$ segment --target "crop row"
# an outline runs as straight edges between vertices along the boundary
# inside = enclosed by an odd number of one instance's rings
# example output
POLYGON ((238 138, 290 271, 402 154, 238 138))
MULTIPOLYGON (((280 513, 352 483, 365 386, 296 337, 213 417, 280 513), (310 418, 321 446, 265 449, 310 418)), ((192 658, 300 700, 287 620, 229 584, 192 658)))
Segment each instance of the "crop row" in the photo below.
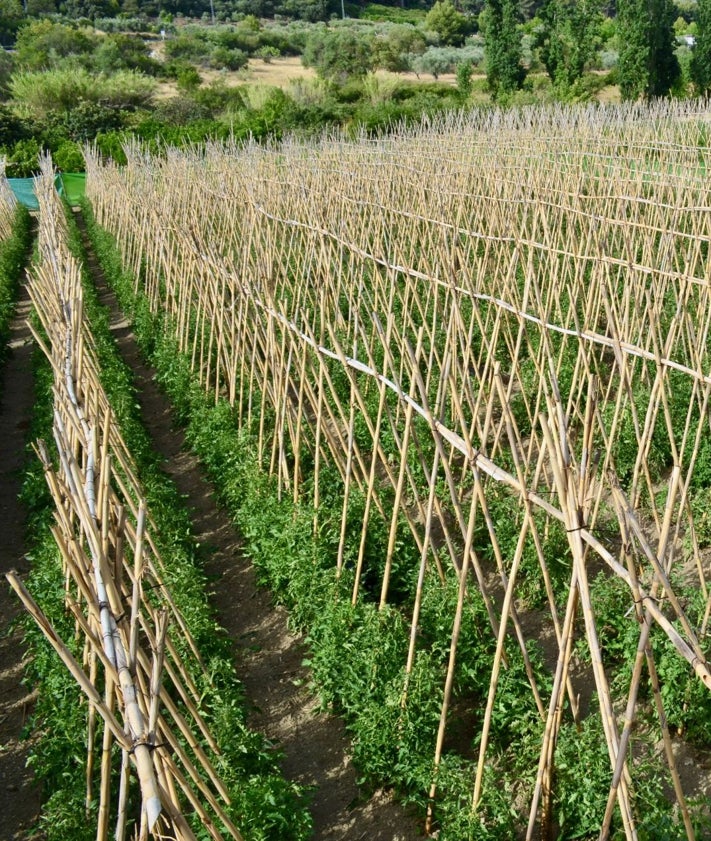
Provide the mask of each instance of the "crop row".
POLYGON ((36 597, 35 618, 43 613, 65 645, 54 645, 68 665, 75 660, 72 678, 47 642, 53 636, 29 626, 27 636, 32 654, 28 678, 39 686, 36 719, 43 733, 31 760, 47 794, 40 825, 48 838, 106 838, 110 814, 120 838, 139 825, 150 771, 140 765, 142 749, 155 769, 164 818, 179 838, 220 838, 222 833, 249 838, 304 838, 311 823, 299 788, 280 777, 275 753, 262 737, 246 729, 241 687, 234 672, 227 640, 216 625, 208 605, 195 541, 191 538, 189 518, 173 485, 163 476, 138 417, 130 372, 121 362, 110 333, 107 313, 98 303, 90 278, 80 276, 76 255, 81 248, 72 220, 64 215, 48 178, 40 216, 40 261, 34 269, 31 290, 40 319, 34 330, 52 365, 41 369, 34 434, 58 442, 57 456, 40 443, 45 469, 30 468, 24 496, 35 512, 37 541, 27 590, 36 597), (150 729, 136 733, 126 686, 132 679, 141 687, 136 697, 150 729), (130 677, 100 643, 110 625, 115 651, 126 646, 130 677), (97 493, 74 503, 73 479, 82 474, 97 493), (96 580, 103 574, 108 600, 100 598, 80 571, 93 568, 96 580), (76 678, 83 671, 88 680, 83 686, 92 703, 84 702, 76 678), (139 794, 133 773, 125 773, 135 758, 141 782, 139 794), (141 677, 152 656, 153 668, 149 689, 141 677), (54 507, 42 489, 46 478, 54 492, 54 507), (91 524, 92 498, 96 503, 98 531, 91 524), (83 449, 82 436, 87 432, 95 450, 83 449), (73 319, 67 335, 62 328, 66 317, 73 319), (191 829, 180 816, 181 807, 192 822, 191 829), (164 643, 158 631, 168 618, 164 643), (113 610, 118 623, 103 615, 113 610), (104 634, 96 636, 100 616, 104 634), (127 732, 114 720, 120 714, 127 732), (126 608, 116 613, 115 600, 126 608))
POLYGON ((694 104, 460 116, 377 141, 211 148, 155 158, 134 147, 123 170, 89 157, 88 190, 97 220, 115 236, 138 321, 168 332, 153 348, 170 363, 165 376, 189 417, 199 418, 192 437, 216 470, 259 567, 314 643, 313 666, 323 699, 348 713, 363 774, 395 784, 419 801, 445 837, 499 837, 521 823, 571 837, 611 825, 633 838, 636 826, 694 837, 695 811, 680 784, 673 741, 684 731, 706 750, 710 677, 704 646, 709 611, 706 548, 709 295, 707 284, 706 106, 694 104), (683 827, 664 806, 658 762, 666 763, 683 827))
POLYGON ((11 322, 15 307, 18 285, 29 245, 31 220, 28 212, 16 203, 9 192, 0 194, 0 363, 4 360, 7 353, 11 322))

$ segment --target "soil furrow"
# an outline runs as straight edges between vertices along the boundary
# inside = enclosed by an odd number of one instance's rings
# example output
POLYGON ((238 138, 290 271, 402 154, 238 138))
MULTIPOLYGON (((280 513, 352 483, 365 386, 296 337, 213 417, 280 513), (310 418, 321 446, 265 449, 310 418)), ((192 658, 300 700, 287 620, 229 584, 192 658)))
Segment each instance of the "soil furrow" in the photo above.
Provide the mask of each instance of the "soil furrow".
POLYGON ((18 497, 21 490, 25 443, 34 398, 31 365, 32 344, 30 331, 26 323, 30 310, 30 302, 27 290, 23 284, 11 329, 10 353, 2 372, 2 383, 0 393, 0 539, 0 837, 6 841, 18 841, 25 838, 38 817, 40 793, 26 764, 30 743, 22 737, 34 698, 22 683, 23 659, 22 632, 12 624, 21 612, 21 606, 12 593, 4 577, 5 572, 15 568, 22 576, 28 571, 25 536, 26 512, 18 497))
POLYGON ((309 690, 310 672, 302 663, 308 653, 299 638, 288 631, 286 610, 273 605, 267 592, 257 586, 254 570, 241 551, 240 540, 226 513, 215 503, 213 490, 196 457, 187 449, 182 431, 176 426, 168 401, 154 381, 155 372, 142 358, 133 335, 94 257, 82 218, 78 218, 89 265, 101 301, 110 311, 111 327, 123 359, 133 371, 143 423, 149 431, 154 447, 164 460, 164 471, 172 478, 190 510, 196 538, 207 551, 205 569, 211 583, 211 600, 219 621, 231 639, 239 677, 243 682, 250 709, 249 725, 259 730, 284 751, 283 772, 288 778, 313 787, 314 838, 320 841, 407 841, 422 837, 416 820, 385 791, 365 798, 358 788, 355 771, 348 756, 348 737, 340 719, 321 712, 309 690))

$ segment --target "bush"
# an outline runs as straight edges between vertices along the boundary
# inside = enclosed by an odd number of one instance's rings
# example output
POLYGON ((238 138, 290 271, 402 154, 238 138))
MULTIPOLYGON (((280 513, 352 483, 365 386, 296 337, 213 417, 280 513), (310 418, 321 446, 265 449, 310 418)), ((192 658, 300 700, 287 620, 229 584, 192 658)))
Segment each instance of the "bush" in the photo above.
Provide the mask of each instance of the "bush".
POLYGON ((90 74, 87 70, 81 69, 60 69, 42 72, 27 72, 16 74, 11 81, 11 93, 19 112, 37 119, 43 119, 52 112, 70 112, 81 102, 96 104, 115 110, 134 110, 150 103, 155 85, 154 81, 134 71, 121 71, 110 76, 90 74))
POLYGON ((199 87, 202 80, 200 74, 194 66, 190 65, 185 65, 178 70, 176 78, 177 87, 179 91, 184 92, 192 91, 199 87))
POLYGON ((394 72, 401 72, 409 69, 410 63, 410 57, 424 53, 426 46, 425 38, 420 31, 408 26, 395 26, 376 36, 373 45, 373 66, 394 72))
POLYGON ((153 112, 153 116, 157 121, 178 126, 184 126, 192 122, 210 118, 212 115, 206 106, 196 101, 194 97, 178 96, 160 101, 153 112))
POLYGON ((167 59, 180 60, 184 62, 198 62, 208 59, 212 48, 204 39, 187 35, 181 35, 176 38, 165 41, 165 55, 167 59))
POLYGON ((348 29, 332 30, 315 31, 308 40, 302 58, 303 65, 313 67, 320 77, 341 83, 352 77, 364 77, 372 67, 371 43, 365 38, 348 29))
POLYGON ((77 143, 70 141, 64 141, 53 153, 53 162, 60 171, 67 172, 83 172, 85 168, 85 163, 83 155, 80 148, 77 143))
POLYGON ((98 38, 90 30, 72 27, 47 20, 29 22, 18 33, 16 44, 16 58, 18 65, 29 70, 41 70, 59 66, 63 60, 71 56, 87 58, 98 45, 98 38))
POLYGON ((206 116, 215 117, 225 112, 245 107, 244 97, 238 87, 229 87, 223 82, 219 80, 192 92, 190 100, 206 110, 206 116))
POLYGON ((34 175, 39 172, 39 156, 42 150, 39 141, 35 138, 27 138, 29 139, 20 140, 16 143, 7 159, 7 173, 9 177, 29 177, 34 175))
POLYGON ((149 75, 157 75, 161 67, 160 63, 150 57, 149 49, 143 38, 125 34, 113 34, 104 39, 93 54, 93 65, 98 71, 108 73, 124 70, 136 70, 149 75))
POLYGON ((453 67, 453 59, 450 51, 439 48, 431 48, 422 55, 411 57, 410 62, 412 68, 418 77, 423 73, 431 75, 436 79, 441 75, 452 71, 453 67))
POLYGON ((236 71, 246 66, 248 62, 248 55, 240 49, 231 49, 223 47, 218 47, 212 53, 210 60, 210 65, 217 69, 226 69, 232 71, 236 71))
POLYGON ((85 142, 92 140, 98 133, 116 130, 122 127, 124 121, 121 112, 114 108, 98 103, 87 101, 82 99, 66 113, 62 122, 70 139, 74 141, 85 142))
POLYGON ((29 130, 28 125, 5 106, 0 105, 0 146, 5 147, 11 146, 19 140, 28 138, 29 130))
POLYGON ((426 11, 419 9, 407 9, 399 7, 387 6, 375 3, 369 3, 360 12, 359 17, 364 20, 392 22, 398 24, 409 24, 416 26, 422 23, 426 17, 426 11))

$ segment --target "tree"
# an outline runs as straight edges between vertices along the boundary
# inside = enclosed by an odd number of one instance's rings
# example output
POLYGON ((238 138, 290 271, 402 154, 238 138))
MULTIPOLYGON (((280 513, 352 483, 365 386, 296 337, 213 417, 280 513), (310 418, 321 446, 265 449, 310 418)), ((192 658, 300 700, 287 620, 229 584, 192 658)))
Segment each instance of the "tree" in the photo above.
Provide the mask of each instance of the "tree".
POLYGON ((681 70, 675 51, 674 22, 676 18, 676 9, 673 0, 618 0, 618 36, 621 46, 617 71, 622 99, 633 100, 667 95, 679 78, 681 70))
POLYGON ((522 62, 521 36, 519 30, 520 17, 519 6, 516 0, 487 0, 482 16, 486 50, 486 68, 488 84, 494 99, 519 89, 525 78, 526 72, 522 62))
POLYGON ((471 60, 466 60, 457 65, 456 70, 456 75, 457 93, 462 102, 467 102, 471 95, 473 88, 472 80, 473 70, 473 65, 471 60))
POLYGON ((457 11, 450 0, 437 0, 425 19, 425 29, 437 34, 440 44, 447 46, 462 46, 470 29, 466 16, 457 11))
POLYGON ((329 4, 328 0, 284 0, 279 6, 278 11, 283 14, 313 23, 326 20, 328 19, 329 11, 329 4))
POLYGON ((120 10, 118 0, 65 0, 61 5, 61 11, 70 18, 89 18, 93 20, 98 17, 112 17, 118 14, 120 10))
POLYGON ((543 23, 543 33, 540 42, 540 55, 547 72, 556 88, 563 94, 568 93, 582 76, 588 63, 592 61, 599 46, 602 18, 601 5, 603 0, 547 0, 541 12, 541 19, 543 23))
POLYGON ((401 25, 396 25, 374 38, 372 50, 374 68, 380 68, 394 72, 402 72, 409 69, 411 57, 424 53, 426 46, 425 38, 419 30, 411 26, 401 25))
POLYGON ((693 50, 691 64, 691 78, 698 94, 708 94, 711 89, 711 0, 698 0, 697 17, 698 32, 693 50))
POLYGON ((346 29, 322 29, 314 32, 308 37, 302 57, 303 65, 314 67, 318 75, 325 79, 342 82, 351 77, 364 77, 372 67, 372 55, 371 46, 365 39, 346 29))
POLYGON ((9 82, 14 71, 14 62, 13 55, 9 52, 3 49, 0 49, 0 100, 4 99, 6 94, 9 82))
POLYGON ((33 18, 37 18, 46 15, 52 15, 57 13, 56 3, 52 0, 24 0, 24 6, 28 17, 33 18))
POLYGON ((442 74, 449 72, 452 68, 452 60, 448 50, 433 48, 411 59, 411 66, 418 78, 421 74, 426 73, 431 75, 436 79, 442 74))
POLYGON ((18 0, 0 0, 0 42, 5 46, 11 45, 24 17, 23 8, 18 0))

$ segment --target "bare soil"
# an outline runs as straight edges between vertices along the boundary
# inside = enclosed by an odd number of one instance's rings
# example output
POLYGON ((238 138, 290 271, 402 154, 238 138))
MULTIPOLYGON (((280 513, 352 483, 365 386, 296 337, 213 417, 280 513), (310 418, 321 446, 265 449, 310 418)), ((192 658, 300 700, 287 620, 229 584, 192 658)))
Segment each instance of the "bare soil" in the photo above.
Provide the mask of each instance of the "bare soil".
POLYGON ((10 355, 3 369, 0 390, 0 536, 0 679, 0 838, 4 841, 24 841, 38 817, 40 793, 26 764, 30 744, 22 735, 33 705, 33 696, 22 683, 23 667, 22 633, 12 624, 22 610, 4 577, 4 573, 14 568, 23 576, 28 570, 25 539, 26 513, 19 500, 25 441, 34 397, 31 370, 31 335, 26 323, 30 308, 29 296, 23 285, 15 317, 11 327, 10 355))
MULTIPOLYGON (((155 383, 155 371, 143 361, 134 337, 93 255, 89 257, 89 266, 98 288, 101 301, 110 310, 111 326, 121 354, 134 373, 142 419, 151 436, 155 450, 164 458, 164 469, 177 486, 191 512, 195 537, 210 552, 204 569, 212 583, 210 597, 219 621, 232 641, 237 672, 244 685, 250 709, 249 725, 259 730, 284 751, 283 772, 288 778, 313 788, 312 810, 316 841, 409 841, 423 837, 418 822, 387 791, 365 792, 359 788, 349 754, 349 741, 342 720, 318 710, 318 705, 308 687, 312 676, 302 662, 308 654, 300 638, 288 631, 286 610, 273 605, 267 592, 257 586, 254 570, 241 550, 240 538, 225 512, 215 503, 214 492, 195 456, 186 447, 182 431, 176 425, 167 399, 155 383)), ((78 217, 87 252, 91 255, 82 220, 78 217)))

